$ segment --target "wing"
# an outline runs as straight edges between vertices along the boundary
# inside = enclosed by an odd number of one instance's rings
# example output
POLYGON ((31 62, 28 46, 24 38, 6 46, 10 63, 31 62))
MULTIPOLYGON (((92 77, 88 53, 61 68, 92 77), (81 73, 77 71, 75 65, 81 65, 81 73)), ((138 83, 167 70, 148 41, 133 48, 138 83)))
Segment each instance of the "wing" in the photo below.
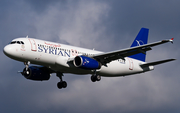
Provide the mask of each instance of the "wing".
POLYGON ((99 61, 100 62, 104 65, 105 65, 110 62, 114 60, 120 59, 124 59, 126 57, 140 53, 146 54, 146 51, 153 50, 150 48, 161 44, 163 44, 169 42, 173 43, 173 40, 174 38, 168 40, 164 40, 148 44, 143 45, 130 48, 120 50, 104 53, 98 54, 93 56, 93 58, 99 61))

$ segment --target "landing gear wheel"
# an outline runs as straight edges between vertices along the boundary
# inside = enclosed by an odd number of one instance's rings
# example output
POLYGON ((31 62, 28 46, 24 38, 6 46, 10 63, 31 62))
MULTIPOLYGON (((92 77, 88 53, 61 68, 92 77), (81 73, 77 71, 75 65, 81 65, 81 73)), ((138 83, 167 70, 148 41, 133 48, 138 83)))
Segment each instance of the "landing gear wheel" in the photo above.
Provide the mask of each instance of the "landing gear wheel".
POLYGON ((67 86, 67 85, 66 81, 62 81, 57 83, 57 87, 60 89, 68 87, 67 86))
POLYGON ((25 76, 29 76, 30 74, 30 68, 29 70, 30 61, 26 61, 28 62, 24 62, 25 68, 24 67, 23 72, 20 73, 25 76))
POLYGON ((99 75, 92 75, 91 78, 92 83, 93 82, 100 81, 101 80, 101 76, 99 75))
POLYGON ((101 80, 101 76, 99 75, 97 75, 96 78, 97 81, 100 81, 101 80))
POLYGON ((94 82, 96 82, 96 79, 94 75, 91 76, 91 81, 94 82))
POLYGON ((58 81, 57 86, 59 89, 62 89, 62 84, 63 83, 59 82, 58 81))
POLYGON ((62 81, 62 83, 61 83, 63 88, 66 88, 67 86, 67 85, 66 81, 62 81))
POLYGON ((60 79, 60 82, 57 83, 57 87, 60 89, 68 87, 67 86, 67 84, 65 80, 64 82, 62 78, 63 74, 61 73, 57 73, 57 77, 61 78, 60 79))
POLYGON ((28 67, 27 71, 25 67, 23 71, 21 74, 25 76, 29 76, 30 74, 30 69, 28 67))

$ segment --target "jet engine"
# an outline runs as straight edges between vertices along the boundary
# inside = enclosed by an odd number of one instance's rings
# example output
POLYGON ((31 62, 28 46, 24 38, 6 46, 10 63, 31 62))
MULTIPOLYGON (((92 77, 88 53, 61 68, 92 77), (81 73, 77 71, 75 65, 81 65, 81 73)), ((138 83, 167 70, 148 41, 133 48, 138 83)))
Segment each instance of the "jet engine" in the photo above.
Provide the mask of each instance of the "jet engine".
POLYGON ((75 66, 80 68, 92 70, 95 69, 100 69, 101 67, 101 63, 100 63, 96 60, 92 58, 84 56, 77 56, 75 57, 73 62, 75 66))
POLYGON ((23 72, 20 73, 27 79, 41 81, 45 80, 49 80, 50 76, 50 73, 48 71, 41 67, 33 66, 29 66, 31 67, 26 68, 28 69, 24 68, 23 72))

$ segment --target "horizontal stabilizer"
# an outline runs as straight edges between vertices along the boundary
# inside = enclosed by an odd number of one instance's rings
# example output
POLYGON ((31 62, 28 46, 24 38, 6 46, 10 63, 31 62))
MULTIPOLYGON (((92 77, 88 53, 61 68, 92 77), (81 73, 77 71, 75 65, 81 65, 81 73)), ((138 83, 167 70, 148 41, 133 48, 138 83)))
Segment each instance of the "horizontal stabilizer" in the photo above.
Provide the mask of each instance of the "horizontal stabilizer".
POLYGON ((157 65, 168 62, 175 60, 177 59, 166 59, 168 60, 164 60, 153 62, 143 64, 139 65, 142 67, 153 66, 157 65))

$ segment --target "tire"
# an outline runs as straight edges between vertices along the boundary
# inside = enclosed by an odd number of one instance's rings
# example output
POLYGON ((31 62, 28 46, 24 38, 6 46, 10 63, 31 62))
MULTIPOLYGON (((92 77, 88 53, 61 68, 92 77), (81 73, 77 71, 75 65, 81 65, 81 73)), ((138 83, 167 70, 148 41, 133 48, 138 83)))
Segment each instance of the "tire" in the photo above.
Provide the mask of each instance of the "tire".
POLYGON ((58 82, 57 85, 58 88, 61 89, 63 88, 61 87, 63 87, 61 82, 58 82))
POLYGON ((101 76, 99 75, 97 75, 96 78, 97 81, 100 81, 101 80, 101 76))
POLYGON ((63 88, 66 88, 67 86, 67 85, 66 81, 62 81, 61 83, 63 88))
POLYGON ((91 81, 94 82, 96 82, 96 80, 95 76, 92 75, 91 77, 91 81))

